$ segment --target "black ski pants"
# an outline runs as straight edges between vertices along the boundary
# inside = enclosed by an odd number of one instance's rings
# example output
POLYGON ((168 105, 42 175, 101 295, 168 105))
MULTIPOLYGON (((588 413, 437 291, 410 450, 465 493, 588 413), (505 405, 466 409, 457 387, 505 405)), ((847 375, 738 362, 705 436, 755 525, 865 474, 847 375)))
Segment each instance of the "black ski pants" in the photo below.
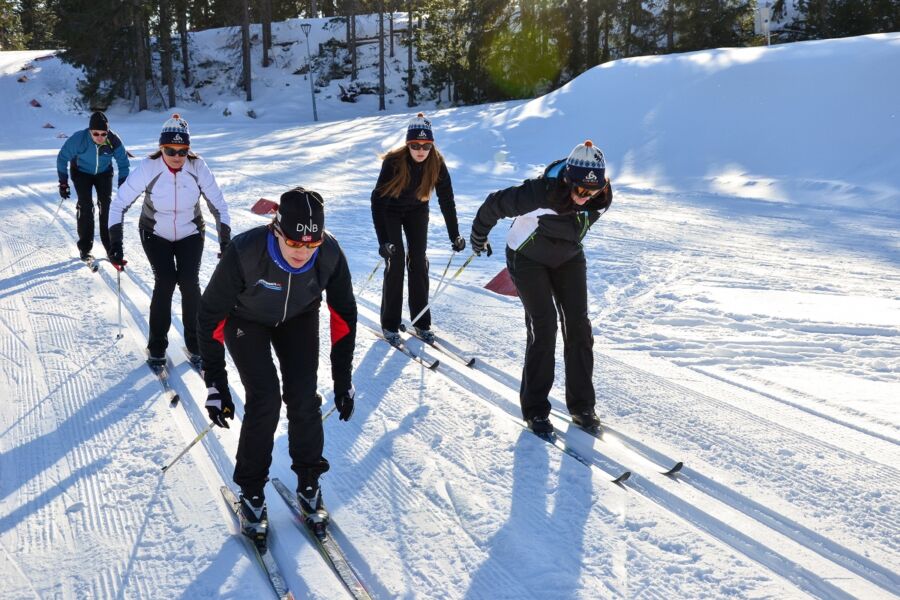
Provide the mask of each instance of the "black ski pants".
POLYGON ((319 356, 319 313, 315 310, 301 314, 273 327, 230 316, 224 327, 225 344, 238 370, 246 393, 244 417, 242 421, 233 480, 246 495, 262 495, 271 464, 275 433, 278 425, 282 401, 286 407, 288 423, 288 446, 293 469, 301 479, 313 472, 316 481, 319 473, 328 469, 322 456, 324 437, 321 415, 321 399, 317 393, 317 375, 319 356), (272 354, 272 347, 277 355, 281 374, 281 390, 272 354))
MULTIPOLYGON (((429 203, 424 202, 417 205, 386 208, 385 215, 388 241, 395 246, 395 254, 385 261, 384 278, 381 308, 381 327, 391 331, 398 331, 401 322, 404 275, 404 265, 408 271, 409 304, 410 318, 414 317, 428 304, 429 282, 428 274, 429 265, 426 253, 429 216, 429 203), (407 247, 404 251, 403 233, 405 232, 407 247)), ((414 325, 423 328, 431 328, 431 311, 426 311, 414 325)))
POLYGON ((182 299, 182 317, 186 347, 192 353, 200 353, 197 338, 197 318, 201 293, 199 283, 199 272, 204 243, 204 235, 200 233, 172 242, 141 228, 140 233, 141 241, 154 275, 154 285, 150 308, 148 350, 152 356, 163 356, 168 346, 168 331, 171 325, 172 300, 176 284, 180 290, 182 299))
POLYGON ((91 252, 94 241, 94 214, 93 189, 97 191, 97 205, 99 209, 99 229, 101 241, 108 255, 110 248, 108 229, 108 219, 111 200, 113 170, 97 174, 85 173, 73 168, 72 177, 77 197, 76 213, 78 238, 77 246, 80 252, 91 252))
POLYGON ((524 307, 527 338, 525 357, 520 390, 520 402, 525 420, 549 415, 551 407, 548 398, 555 378, 555 354, 558 317, 561 324, 564 346, 566 405, 571 414, 594 410, 596 399, 592 380, 593 370, 593 336, 587 310, 586 264, 583 253, 557 267, 550 267, 530 259, 507 247, 507 265, 524 307))

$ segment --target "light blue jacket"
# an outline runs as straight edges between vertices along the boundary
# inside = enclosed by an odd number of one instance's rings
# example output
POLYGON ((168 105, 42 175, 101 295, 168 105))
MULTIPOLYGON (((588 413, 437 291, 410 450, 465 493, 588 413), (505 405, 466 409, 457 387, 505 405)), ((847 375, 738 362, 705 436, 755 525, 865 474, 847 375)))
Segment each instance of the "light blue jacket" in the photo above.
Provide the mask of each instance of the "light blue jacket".
POLYGON ((75 133, 65 142, 58 154, 57 161, 58 178, 62 182, 68 181, 68 164, 74 159, 76 163, 75 168, 82 172, 90 174, 98 174, 112 170, 112 160, 115 159, 118 167, 118 180, 123 181, 129 174, 129 160, 122 140, 111 130, 104 143, 99 145, 95 144, 89 130, 85 129, 75 133))

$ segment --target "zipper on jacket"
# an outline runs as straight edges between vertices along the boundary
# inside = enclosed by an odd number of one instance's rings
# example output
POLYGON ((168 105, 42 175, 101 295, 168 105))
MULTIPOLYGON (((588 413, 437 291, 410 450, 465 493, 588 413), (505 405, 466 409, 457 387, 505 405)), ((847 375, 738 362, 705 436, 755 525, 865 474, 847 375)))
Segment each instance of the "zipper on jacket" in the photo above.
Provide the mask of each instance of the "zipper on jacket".
POLYGON ((173 218, 173 235, 174 241, 178 241, 177 232, 177 170, 173 174, 174 201, 173 218))
POLYGON ((99 169, 99 148, 100 146, 95 144, 96 159, 95 160, 95 175, 98 173, 99 169))
POLYGON ((289 273, 288 283, 285 300, 284 307, 283 318, 282 316, 281 323, 283 323, 286 319, 286 315, 288 308, 288 303, 290 294, 292 279, 292 275, 293 274, 289 273))

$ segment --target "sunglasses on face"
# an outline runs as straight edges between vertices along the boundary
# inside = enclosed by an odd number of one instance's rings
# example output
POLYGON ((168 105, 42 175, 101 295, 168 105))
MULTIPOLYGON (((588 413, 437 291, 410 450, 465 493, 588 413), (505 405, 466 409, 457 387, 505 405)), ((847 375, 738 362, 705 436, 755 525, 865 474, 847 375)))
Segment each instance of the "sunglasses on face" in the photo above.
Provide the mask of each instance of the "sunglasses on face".
POLYGON ((284 235, 279 226, 275 225, 275 230, 287 246, 291 248, 305 248, 314 249, 320 247, 324 242, 324 238, 317 241, 310 242, 296 241, 291 239, 284 235))
POLYGON ((107 137, 108 133, 107 131, 90 131, 91 135, 97 137, 107 137))
POLYGON ((422 144, 414 143, 409 144, 409 148, 416 151, 430 151, 434 145, 429 143, 422 144))
POLYGON ((163 150, 164 154, 170 157, 178 156, 181 157, 186 157, 189 152, 188 148, 177 149, 169 147, 164 147, 163 150))
POLYGON ((597 195, 601 192, 603 188, 588 188, 581 186, 576 185, 572 188, 578 198, 591 198, 597 195))

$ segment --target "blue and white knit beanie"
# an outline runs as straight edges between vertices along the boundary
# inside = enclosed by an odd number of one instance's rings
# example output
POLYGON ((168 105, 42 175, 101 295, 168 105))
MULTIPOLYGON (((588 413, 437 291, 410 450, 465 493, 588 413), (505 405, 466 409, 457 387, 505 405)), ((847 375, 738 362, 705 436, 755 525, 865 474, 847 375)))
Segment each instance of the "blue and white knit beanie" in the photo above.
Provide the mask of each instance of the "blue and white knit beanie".
POLYGON ((159 140, 159 145, 181 145, 190 146, 190 136, 187 122, 176 113, 168 120, 164 124, 159 140))
POLYGON ((591 141, 587 140, 572 150, 566 161, 566 177, 571 184, 591 189, 598 189, 604 186, 606 182, 605 169, 605 160, 602 151, 595 147, 591 141))
POLYGON ((424 114, 420 112, 417 116, 408 122, 406 140, 407 143, 414 142, 434 142, 431 122, 425 118, 424 114))

